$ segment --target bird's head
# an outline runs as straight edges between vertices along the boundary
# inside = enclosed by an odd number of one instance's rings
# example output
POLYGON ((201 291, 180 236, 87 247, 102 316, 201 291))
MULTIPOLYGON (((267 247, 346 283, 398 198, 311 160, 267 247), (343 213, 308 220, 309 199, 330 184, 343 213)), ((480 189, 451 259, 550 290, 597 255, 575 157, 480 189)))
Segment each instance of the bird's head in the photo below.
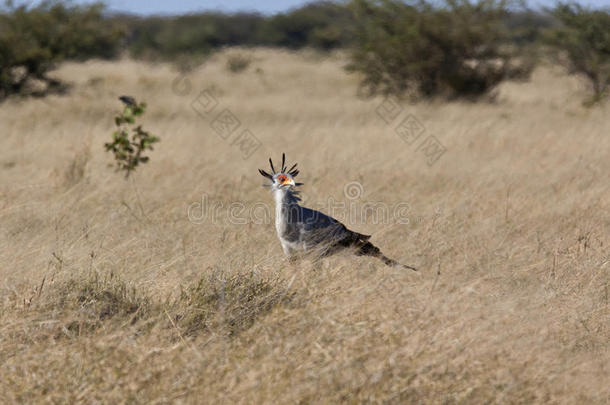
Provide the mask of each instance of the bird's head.
POLYGON ((277 173, 270 157, 269 162, 271 169, 271 173, 267 173, 267 172, 259 168, 259 173, 264 177, 271 181, 270 187, 275 190, 284 189, 291 189, 298 186, 302 185, 303 183, 294 182, 294 178, 299 174, 299 170, 296 168, 297 164, 295 164, 289 169, 286 168, 285 163, 285 155, 283 152, 282 157, 282 161, 281 170, 277 173))

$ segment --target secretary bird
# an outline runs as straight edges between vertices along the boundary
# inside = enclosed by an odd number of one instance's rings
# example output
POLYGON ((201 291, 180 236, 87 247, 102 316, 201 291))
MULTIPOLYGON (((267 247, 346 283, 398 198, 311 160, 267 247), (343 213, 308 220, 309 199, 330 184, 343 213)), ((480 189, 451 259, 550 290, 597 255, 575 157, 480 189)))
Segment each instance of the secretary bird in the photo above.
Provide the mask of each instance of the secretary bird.
POLYGON ((276 217, 275 221, 277 233, 285 255, 292 259, 295 253, 300 251, 307 253, 317 252, 320 256, 329 255, 346 248, 354 248, 357 255, 368 255, 381 259, 386 265, 400 267, 417 271, 414 267, 401 264, 396 261, 385 256, 380 250, 369 241, 371 235, 365 235, 348 229, 339 221, 319 211, 300 206, 297 187, 303 185, 293 180, 300 173, 295 164, 288 170, 285 164, 285 154, 282 154, 282 161, 281 170, 277 173, 270 157, 271 174, 259 169, 260 174, 271 181, 271 185, 263 185, 269 187, 274 196, 276 207, 276 217))

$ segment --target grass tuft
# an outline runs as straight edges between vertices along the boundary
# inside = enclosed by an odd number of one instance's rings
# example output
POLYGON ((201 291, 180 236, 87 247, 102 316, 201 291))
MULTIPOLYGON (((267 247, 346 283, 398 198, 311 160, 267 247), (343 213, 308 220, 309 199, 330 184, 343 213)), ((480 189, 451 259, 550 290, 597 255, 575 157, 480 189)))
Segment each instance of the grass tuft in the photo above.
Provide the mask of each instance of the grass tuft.
POLYGON ((95 272, 86 276, 71 278, 47 292, 47 298, 42 300, 40 310, 52 314, 61 314, 64 319, 62 330, 69 336, 77 335, 78 336, 92 332, 103 326, 109 328, 109 321, 116 320, 119 326, 135 325, 137 321, 149 317, 155 313, 152 299, 133 285, 125 282, 113 273, 102 275, 95 272))
POLYGON ((218 274, 204 275, 197 283, 183 291, 176 303, 177 310, 176 319, 178 325, 184 330, 184 334, 188 336, 194 336, 205 330, 219 332, 227 336, 234 336, 253 325, 257 318, 269 312, 276 306, 289 303, 294 296, 294 292, 289 292, 279 278, 265 278, 253 272, 242 274, 218 274))

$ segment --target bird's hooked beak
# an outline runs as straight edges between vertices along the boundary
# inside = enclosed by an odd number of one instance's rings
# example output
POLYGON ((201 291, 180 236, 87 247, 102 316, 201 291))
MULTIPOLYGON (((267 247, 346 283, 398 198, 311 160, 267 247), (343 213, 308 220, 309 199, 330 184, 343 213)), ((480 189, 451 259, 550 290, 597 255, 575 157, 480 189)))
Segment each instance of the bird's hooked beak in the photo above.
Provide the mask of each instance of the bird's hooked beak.
POLYGON ((281 181, 281 186, 290 186, 294 187, 295 185, 294 179, 287 177, 281 181))

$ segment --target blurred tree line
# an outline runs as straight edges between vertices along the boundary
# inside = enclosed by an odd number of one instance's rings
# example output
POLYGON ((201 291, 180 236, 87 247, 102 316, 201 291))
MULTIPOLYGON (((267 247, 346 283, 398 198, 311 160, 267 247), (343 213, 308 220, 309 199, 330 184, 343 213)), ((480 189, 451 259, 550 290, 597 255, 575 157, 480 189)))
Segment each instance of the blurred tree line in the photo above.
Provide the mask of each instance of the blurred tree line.
POLYGON ((57 85, 46 73, 65 59, 113 58, 126 53, 135 58, 176 61, 201 58, 224 46, 265 46, 295 49, 309 47, 324 51, 347 48, 350 59, 349 69, 363 74, 362 88, 368 93, 408 94, 427 97, 435 95, 477 97, 487 93, 503 80, 511 78, 526 78, 540 55, 540 50, 554 49, 555 58, 589 79, 598 100, 605 94, 608 84, 609 10, 588 10, 574 4, 559 4, 552 10, 537 12, 522 7, 513 7, 505 0, 351 0, 343 2, 318 1, 290 11, 271 16, 249 13, 227 14, 212 12, 175 16, 140 16, 108 14, 102 3, 78 6, 58 0, 44 1, 36 6, 15 6, 8 0, 0 10, 0 99, 10 94, 23 92, 29 80, 34 79, 47 83, 49 88, 57 85))
POLYGON ((346 46, 350 41, 350 31, 353 27, 351 12, 347 7, 331 2, 317 2, 292 11, 268 17, 259 14, 247 13, 226 14, 214 12, 171 17, 146 17, 120 16, 114 17, 129 28, 128 47, 131 53, 135 56, 172 58, 178 55, 208 54, 216 48, 226 46, 267 46, 297 49, 308 46, 323 50, 346 46))

